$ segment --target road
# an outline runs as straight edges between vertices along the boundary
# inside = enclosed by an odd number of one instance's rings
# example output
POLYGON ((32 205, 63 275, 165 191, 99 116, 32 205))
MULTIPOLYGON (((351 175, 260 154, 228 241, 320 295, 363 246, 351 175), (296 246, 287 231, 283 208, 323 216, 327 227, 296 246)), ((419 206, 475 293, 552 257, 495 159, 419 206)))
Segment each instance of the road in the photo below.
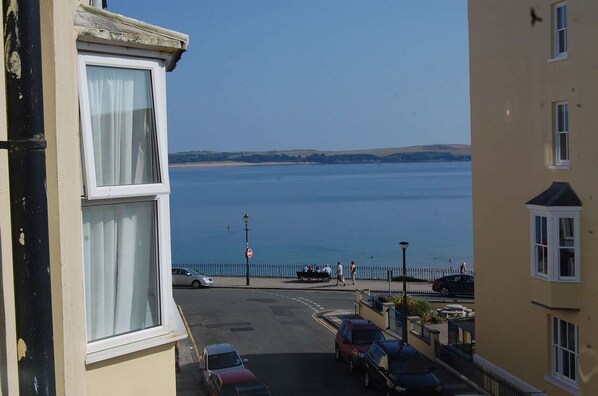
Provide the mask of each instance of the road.
MULTIPOLYGON (((182 308, 193 336, 200 350, 206 345, 221 342, 228 342, 234 345, 243 357, 248 359, 247 367, 256 374, 259 380, 268 385, 273 395, 373 395, 377 393, 365 390, 361 375, 351 375, 346 365, 337 362, 334 358, 334 329, 316 318, 316 313, 328 310, 339 309, 353 310, 354 297, 353 293, 344 293, 308 290, 218 289, 195 289, 174 288, 175 300, 182 308)), ((457 382, 455 378, 439 375, 442 382, 452 384, 457 382)), ((455 389, 463 389, 463 385, 457 384, 455 389)))

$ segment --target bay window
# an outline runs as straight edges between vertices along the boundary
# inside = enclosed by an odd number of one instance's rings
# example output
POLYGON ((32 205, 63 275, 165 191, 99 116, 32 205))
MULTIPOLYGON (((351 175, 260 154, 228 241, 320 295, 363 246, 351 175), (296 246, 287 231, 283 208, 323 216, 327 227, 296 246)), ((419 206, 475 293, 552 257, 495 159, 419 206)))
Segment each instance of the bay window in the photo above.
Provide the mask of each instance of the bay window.
POLYGON ((84 186, 82 198, 82 222, 84 281, 88 359, 90 354, 113 356, 135 349, 136 345, 168 333, 171 328, 172 314, 170 270, 169 187, 167 164, 165 97, 165 71, 161 60, 136 58, 81 52, 79 56, 79 86, 84 186))
POLYGON ((533 208, 531 213, 532 233, 532 275, 552 281, 579 281, 579 211, 561 208, 557 210, 549 208, 533 208))

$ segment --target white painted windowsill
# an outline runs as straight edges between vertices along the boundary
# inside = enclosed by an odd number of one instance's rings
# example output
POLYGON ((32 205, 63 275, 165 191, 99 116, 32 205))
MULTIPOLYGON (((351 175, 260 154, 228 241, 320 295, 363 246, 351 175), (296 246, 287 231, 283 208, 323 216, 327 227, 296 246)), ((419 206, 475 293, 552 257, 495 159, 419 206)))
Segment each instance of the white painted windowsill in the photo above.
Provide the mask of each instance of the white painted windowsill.
POLYGON ((571 166, 569 165, 550 165, 549 164, 548 169, 555 170, 570 170, 571 168, 571 166))
POLYGON ((547 63, 551 63, 560 61, 568 59, 568 53, 565 53, 551 58, 547 60, 547 63))
POLYGON ((578 387, 575 386, 557 378, 548 375, 544 377, 544 380, 558 387, 571 394, 576 396, 580 396, 581 394, 578 387))

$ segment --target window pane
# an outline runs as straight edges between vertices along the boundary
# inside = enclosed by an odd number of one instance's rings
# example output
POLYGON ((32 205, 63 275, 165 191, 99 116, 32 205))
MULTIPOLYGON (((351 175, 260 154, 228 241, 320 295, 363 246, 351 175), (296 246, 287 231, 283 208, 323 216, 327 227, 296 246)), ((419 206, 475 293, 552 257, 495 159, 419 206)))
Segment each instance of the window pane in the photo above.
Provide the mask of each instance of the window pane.
POLYGON ((98 186, 109 186, 160 183, 158 163, 155 116, 152 93, 151 72, 147 70, 97 66, 88 65, 86 69, 88 84, 96 181, 98 186))
POLYGON ((94 341, 155 326, 160 325, 159 295, 157 263, 156 213, 157 207, 154 201, 83 207, 83 235, 87 337, 88 341, 94 341))
POLYGON ((567 161, 569 160, 568 139, 568 133, 559 133, 557 136, 558 140, 559 160, 563 161, 567 161))

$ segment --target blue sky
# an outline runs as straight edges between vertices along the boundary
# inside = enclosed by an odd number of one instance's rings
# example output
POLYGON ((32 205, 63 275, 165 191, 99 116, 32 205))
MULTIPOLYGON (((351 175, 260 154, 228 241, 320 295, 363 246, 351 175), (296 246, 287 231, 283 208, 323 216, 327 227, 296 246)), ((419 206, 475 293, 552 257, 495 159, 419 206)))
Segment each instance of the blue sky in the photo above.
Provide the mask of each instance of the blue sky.
POLYGON ((465 0, 410 1, 402 0, 196 0, 156 1, 108 0, 109 10, 190 35, 189 48, 173 72, 167 74, 169 142, 169 151, 207 150, 226 151, 299 149, 342 150, 393 147, 440 143, 470 143, 467 5, 465 0))

